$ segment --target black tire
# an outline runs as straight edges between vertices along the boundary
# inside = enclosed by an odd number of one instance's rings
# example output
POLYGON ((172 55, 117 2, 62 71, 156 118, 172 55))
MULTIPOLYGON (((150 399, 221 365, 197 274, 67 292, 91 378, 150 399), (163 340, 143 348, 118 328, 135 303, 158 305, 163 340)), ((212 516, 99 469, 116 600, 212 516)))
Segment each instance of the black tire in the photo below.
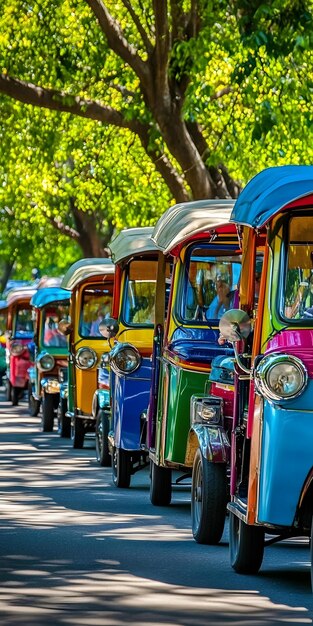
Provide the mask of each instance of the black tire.
POLYGON ((213 463, 209 461, 204 457, 199 447, 195 455, 193 466, 191 496, 191 507, 192 529, 193 536, 197 543, 203 544, 214 545, 218 544, 222 536, 225 524, 227 501, 227 482, 226 465, 219 463, 213 463))
POLYGON ((73 426, 71 430, 71 435, 73 443, 73 448, 76 449, 82 449, 84 444, 85 433, 85 429, 84 424, 82 419, 75 417, 73 426))
POLYGON ((118 448, 114 448, 112 456, 112 479, 115 486, 119 488, 129 488, 131 479, 131 461, 130 456, 128 452, 122 449, 118 448))
POLYGON ((111 467, 111 456, 109 453, 108 437, 109 429, 109 419, 107 413, 103 409, 99 409, 96 420, 96 457, 99 464, 103 467, 111 467))
POLYGON ((150 499, 152 504, 156 506, 169 506, 171 502, 172 490, 172 473, 171 469, 156 465, 152 460, 150 463, 150 499))
POLYGON ((42 425, 42 432, 51 432, 53 431, 55 411, 54 410, 54 399, 53 394, 48 394, 44 392, 42 402, 42 417, 41 421, 42 425))
POLYGON ((248 525, 235 515, 230 512, 229 527, 229 540, 231 565, 236 572, 242 574, 256 574, 259 570, 263 561, 264 547, 264 529, 260 527, 248 525))
POLYGON ((6 385, 5 396, 7 401, 9 402, 11 401, 12 387, 9 379, 7 377, 6 380, 6 385))
POLYGON ((40 401, 36 400, 33 396, 34 395, 30 394, 28 400, 28 402, 29 412, 32 417, 36 417, 38 415, 40 408, 40 401))
POLYGON ((60 398, 60 399, 57 411, 58 421, 58 431, 61 437, 67 438, 71 438, 71 419, 65 415, 67 408, 67 402, 65 398, 60 398))
POLYGON ((18 387, 12 386, 11 389, 11 397, 12 405, 14 406, 18 406, 19 400, 21 396, 21 389, 18 387))

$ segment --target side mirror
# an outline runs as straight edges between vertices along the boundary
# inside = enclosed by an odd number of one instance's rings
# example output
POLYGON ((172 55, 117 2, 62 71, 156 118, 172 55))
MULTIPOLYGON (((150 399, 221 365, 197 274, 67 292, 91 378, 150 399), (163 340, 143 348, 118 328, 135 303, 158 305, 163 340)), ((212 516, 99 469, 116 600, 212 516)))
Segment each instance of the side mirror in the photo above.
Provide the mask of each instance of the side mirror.
POLYGON ((252 327, 250 318, 245 311, 237 309, 232 309, 225 312, 219 323, 219 328, 222 336, 228 341, 234 344, 234 351, 236 362, 242 372, 250 376, 250 369, 246 367, 237 351, 236 342, 246 338, 250 335, 252 327))
POLYGON ((246 338, 250 335, 251 331, 251 322, 250 318, 246 312, 242 310, 238 309, 232 309, 225 312, 221 319, 219 323, 219 329, 224 338, 228 341, 232 343, 239 341, 246 338))
POLYGON ((99 326, 99 331, 102 336, 107 339, 110 339, 116 336, 119 330, 119 326, 118 321, 113 318, 107 318, 102 321, 99 326))
POLYGON ((71 321, 70 323, 69 319, 63 318, 65 319, 61 319, 58 324, 58 330, 64 335, 69 335, 72 330, 71 321))

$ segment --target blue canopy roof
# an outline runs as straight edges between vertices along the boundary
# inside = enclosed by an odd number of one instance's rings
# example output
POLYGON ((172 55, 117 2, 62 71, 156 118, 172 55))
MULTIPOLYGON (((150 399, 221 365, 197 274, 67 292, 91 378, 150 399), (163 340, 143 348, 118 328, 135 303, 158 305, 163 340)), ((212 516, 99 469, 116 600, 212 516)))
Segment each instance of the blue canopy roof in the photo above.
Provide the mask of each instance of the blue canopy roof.
POLYGON ((44 306, 53 302, 60 302, 65 300, 69 301, 70 295, 69 291, 61 288, 55 287, 49 287, 45 288, 41 288, 35 293, 31 299, 30 304, 37 308, 41 308, 44 306))
POLYGON ((269 168, 262 171, 250 180, 239 196, 232 211, 230 221, 248 225, 254 227, 262 227, 265 223, 285 206, 289 203, 313 193, 313 166, 299 165, 288 165, 269 168))

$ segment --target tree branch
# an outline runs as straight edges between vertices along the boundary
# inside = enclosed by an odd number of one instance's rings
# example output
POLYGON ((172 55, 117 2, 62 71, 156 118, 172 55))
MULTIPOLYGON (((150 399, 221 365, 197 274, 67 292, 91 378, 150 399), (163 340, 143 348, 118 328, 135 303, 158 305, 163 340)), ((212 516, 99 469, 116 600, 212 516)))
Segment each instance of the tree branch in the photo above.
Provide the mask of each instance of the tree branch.
POLYGON ((100 121, 112 125, 122 128, 127 128, 137 133, 141 124, 135 120, 126 120, 120 112, 110 107, 103 105, 99 102, 82 98, 51 89, 42 88, 30 83, 14 78, 12 78, 5 74, 0 74, 0 92, 1 92, 23 103, 46 108, 52 110, 71 113, 82 117, 100 121))
POLYGON ((139 18, 133 8, 131 2, 128 1, 130 0, 122 0, 123 3, 125 7, 128 11, 138 31, 145 46, 146 50, 149 56, 153 52, 153 48, 152 44, 146 32, 142 26, 142 24, 139 18))
POLYGON ((167 0, 153 0, 153 6, 155 18, 155 49, 156 71, 157 90, 164 96, 169 97, 168 82, 168 68, 170 43, 168 17, 167 12, 167 0))
POLYGON ((73 240, 77 242, 79 242, 80 238, 80 235, 78 231, 73 228, 70 227, 63 223, 61 219, 57 218, 58 217, 48 215, 45 211, 41 209, 41 212, 50 224, 61 233, 69 237, 73 240))
POLYGON ((146 63, 139 56, 135 47, 130 45, 126 38, 124 36, 120 26, 108 11, 107 7, 103 4, 102 0, 86 0, 97 19, 102 30, 106 36, 109 45, 112 50, 131 67, 143 84, 146 84, 149 79, 149 71, 146 63))

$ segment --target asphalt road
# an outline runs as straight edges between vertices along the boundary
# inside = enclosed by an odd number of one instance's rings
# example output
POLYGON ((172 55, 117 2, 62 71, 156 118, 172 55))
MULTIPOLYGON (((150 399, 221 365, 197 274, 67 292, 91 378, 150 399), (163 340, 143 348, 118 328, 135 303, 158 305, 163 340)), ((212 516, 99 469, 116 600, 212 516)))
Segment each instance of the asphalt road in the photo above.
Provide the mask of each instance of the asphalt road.
POLYGON ((48 623, 69 626, 118 626, 128 624, 139 626, 189 626, 289 624, 313 624, 313 597, 310 586, 309 542, 300 539, 269 546, 259 576, 239 576, 229 567, 227 527, 220 545, 215 547, 197 545, 190 535, 190 492, 188 487, 175 488, 173 503, 169 508, 157 508, 150 505, 148 471, 139 472, 133 479, 131 489, 119 490, 112 486, 110 469, 99 468, 95 460, 94 440, 89 439, 84 450, 73 450, 70 441, 60 438, 57 433, 45 434, 40 431, 40 418, 29 418, 25 401, 16 408, 5 402, 0 390, 0 492, 1 496, 0 559, 0 624, 7 626, 43 626, 48 623))

